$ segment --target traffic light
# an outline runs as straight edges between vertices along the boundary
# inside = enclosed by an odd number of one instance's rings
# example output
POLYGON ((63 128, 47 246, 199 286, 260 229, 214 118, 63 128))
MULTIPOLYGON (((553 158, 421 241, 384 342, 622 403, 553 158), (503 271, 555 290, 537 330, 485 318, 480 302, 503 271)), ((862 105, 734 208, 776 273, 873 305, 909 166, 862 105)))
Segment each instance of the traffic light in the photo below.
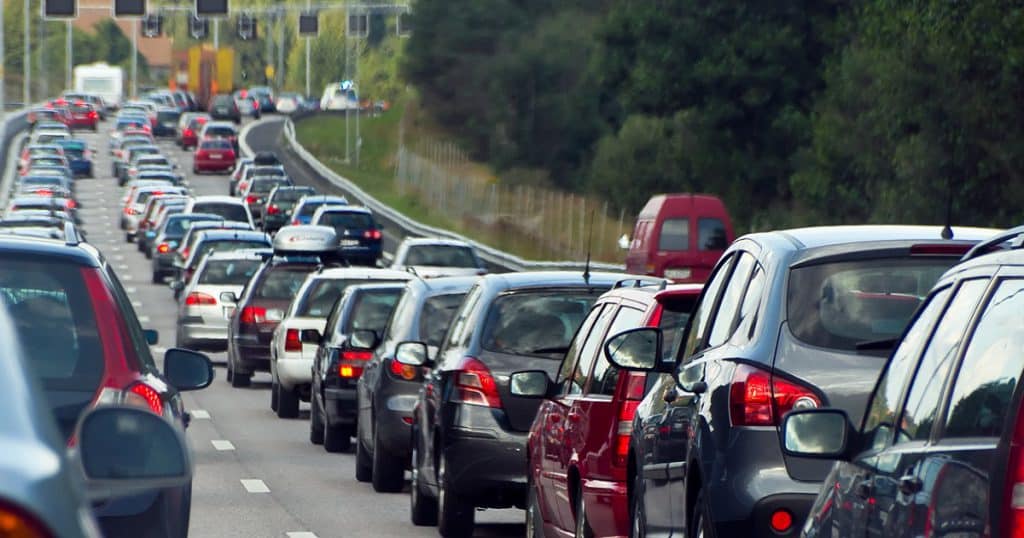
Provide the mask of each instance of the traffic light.
POLYGON ((149 14, 140 20, 142 36, 149 38, 159 37, 162 33, 162 27, 163 19, 162 15, 156 14, 149 14))
POLYGON ((299 35, 306 36, 316 36, 318 33, 318 18, 316 12, 306 12, 299 15, 299 35))
POLYGON ((209 33, 209 21, 204 18, 199 18, 193 15, 189 19, 189 34, 195 39, 204 39, 209 33))
POLYGON ((77 14, 77 0, 44 0, 42 4, 42 16, 45 18, 75 18, 77 14))
POLYGON ((115 17, 142 17, 146 15, 146 0, 114 0, 113 7, 115 17))
POLYGON ((239 15, 237 22, 237 32, 240 39, 245 40, 257 39, 257 26, 256 19, 251 14, 244 14, 239 15))
POLYGON ((195 0, 195 14, 200 17, 209 16, 227 16, 228 12, 228 0, 195 0))

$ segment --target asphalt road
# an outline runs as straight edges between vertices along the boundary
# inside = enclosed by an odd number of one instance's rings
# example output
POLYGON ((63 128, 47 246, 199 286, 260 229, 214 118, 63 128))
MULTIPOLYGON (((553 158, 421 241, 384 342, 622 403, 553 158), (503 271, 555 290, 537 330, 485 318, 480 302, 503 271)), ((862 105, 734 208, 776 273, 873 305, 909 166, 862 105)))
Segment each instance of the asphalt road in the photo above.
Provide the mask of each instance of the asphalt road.
MULTIPOLYGON (((408 494, 376 494, 369 485, 354 481, 354 454, 330 454, 309 442, 308 405, 303 404, 299 420, 281 420, 270 411, 269 374, 257 374, 250 389, 233 389, 224 381, 223 354, 214 354, 210 357, 219 362, 216 381, 207 389, 185 394, 185 403, 193 418, 188 434, 195 461, 191 523, 191 537, 289 537, 296 538, 437 536, 435 528, 415 527, 409 521, 408 494)), ((150 263, 132 244, 126 243, 118 226, 120 189, 110 175, 110 161, 104 124, 99 134, 81 134, 98 151, 94 165, 98 178, 78 180, 77 189, 84 226, 90 240, 113 263, 145 328, 158 329, 161 340, 154 348, 157 360, 174 341, 176 304, 167 286, 150 284, 150 263)), ((523 536, 522 510, 490 510, 477 514, 477 536, 523 536)), ((195 195, 227 194, 227 176, 188 176, 195 195)), ((280 124, 255 128, 248 142, 256 149, 275 147, 280 124)), ((191 157, 168 140, 159 142, 169 157, 177 161, 182 172, 191 172, 191 157)), ((286 158, 286 165, 297 183, 323 187, 305 168, 286 158)), ((393 250, 396 238, 392 236, 384 248, 393 250)))

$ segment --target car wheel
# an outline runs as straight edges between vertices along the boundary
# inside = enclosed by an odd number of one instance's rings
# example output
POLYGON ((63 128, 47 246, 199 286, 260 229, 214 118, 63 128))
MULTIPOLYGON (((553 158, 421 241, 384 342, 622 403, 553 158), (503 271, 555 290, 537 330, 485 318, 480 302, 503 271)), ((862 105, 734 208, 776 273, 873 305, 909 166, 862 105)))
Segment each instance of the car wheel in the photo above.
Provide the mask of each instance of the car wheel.
POLYGON ((234 373, 233 372, 232 361, 230 355, 230 351, 226 363, 226 372, 225 379, 228 383, 232 383, 234 373))
POLYGON ((457 538, 468 537, 472 535, 474 526, 475 508, 471 502, 452 490, 448 481, 448 470, 447 455, 442 455, 438 471, 438 484, 439 488, 438 505, 438 526, 439 534, 446 538, 457 538))
POLYGON ((634 479, 634 484, 631 501, 631 523, 630 538, 646 538, 646 511, 644 502, 643 485, 642 480, 639 476, 634 479))
POLYGON ((369 482, 373 477, 373 462, 366 450, 362 441, 362 436, 361 427, 357 425, 356 442, 355 440, 356 448, 355 477, 358 482, 369 482))
POLYGON ((148 248, 147 248, 143 250, 144 254, 147 259, 151 260, 153 255, 152 253, 152 249, 148 248))
POLYGON ((277 383, 277 405, 276 410, 278 418, 287 419, 297 418, 299 409, 299 396, 292 390, 287 390, 279 383, 277 383))
POLYGON ((372 460, 372 483, 374 491, 384 493, 393 493, 401 491, 404 485, 404 472, 405 468, 404 461, 400 458, 395 457, 384 450, 377 434, 379 427, 374 432, 373 438, 374 450, 372 460))
POLYGON ((323 444, 324 440, 324 427, 322 419, 319 412, 319 407, 316 402, 316 398, 314 394, 310 399, 310 442, 315 445, 323 444))
POLYGON ((272 411, 277 412, 279 408, 279 385, 276 380, 272 380, 271 394, 271 398, 270 407, 272 411))
POLYGON ((576 524, 574 534, 575 538, 593 538, 594 535, 589 523, 586 513, 583 493, 581 487, 576 493, 575 513, 576 517, 576 524))
POLYGON ((411 522, 418 526, 432 526, 437 525, 438 509, 437 500, 426 493, 420 481, 420 463, 418 447, 418 438, 414 431, 413 436, 411 460, 412 477, 410 487, 410 508, 411 522))
POLYGON ((532 480, 530 480, 527 487, 527 503, 525 519, 525 538, 544 538, 543 521, 540 510, 536 487, 532 480))
POLYGON ((332 427, 325 421, 323 430, 324 442, 323 440, 325 450, 330 453, 338 453, 348 451, 351 447, 351 434, 347 429, 332 427))
POLYGON ((693 513, 689 533, 690 538, 714 538, 715 535, 709 515, 709 511, 706 498, 702 487, 698 493, 696 501, 694 504, 693 513))
POLYGON ((125 241, 128 243, 132 243, 133 241, 133 236, 127 233, 125 235, 125 241))

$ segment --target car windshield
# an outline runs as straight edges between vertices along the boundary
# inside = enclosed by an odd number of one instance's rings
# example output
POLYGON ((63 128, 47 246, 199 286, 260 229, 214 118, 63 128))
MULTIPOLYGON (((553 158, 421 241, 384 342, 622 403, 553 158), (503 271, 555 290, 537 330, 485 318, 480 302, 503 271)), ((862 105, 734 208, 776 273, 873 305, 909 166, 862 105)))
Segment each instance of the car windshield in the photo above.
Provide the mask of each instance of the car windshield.
POLYGON ((298 293, 308 273, 316 268, 315 266, 307 265, 279 265, 268 268, 267 272, 255 293, 255 298, 274 300, 289 300, 295 297, 298 293))
POLYGON ((321 214, 316 224, 320 225, 333 227, 336 231, 349 230, 360 230, 369 229, 374 227, 373 219, 369 214, 358 212, 329 211, 321 214))
POLYGON ((225 220, 249 223, 248 213, 243 205, 235 203, 213 202, 200 202, 193 205, 192 211, 198 213, 207 213, 222 216, 225 220))
POLYGON ((226 286, 244 286, 259 268, 263 261, 256 259, 247 259, 243 260, 209 260, 206 264, 198 279, 199 284, 226 286))
POLYGON ((386 326, 405 288, 391 288, 389 289, 376 289, 362 290, 355 296, 348 324, 343 333, 350 334, 355 330, 371 330, 380 335, 386 326))
POLYGON ((919 305, 940 276, 957 261, 951 258, 890 258, 824 263, 793 269, 790 274, 787 297, 788 326, 796 338, 810 345, 841 351, 855 351, 858 344, 899 337, 919 305))
POLYGON ((572 338, 600 292, 554 290, 511 293, 499 297, 491 306, 485 322, 481 340, 484 349, 500 353, 535 356, 560 360, 568 347, 572 338))
POLYGON ((406 256, 405 265, 416 266, 463 267, 477 267, 477 263, 471 248, 462 246, 448 245, 419 245, 410 247, 406 256))

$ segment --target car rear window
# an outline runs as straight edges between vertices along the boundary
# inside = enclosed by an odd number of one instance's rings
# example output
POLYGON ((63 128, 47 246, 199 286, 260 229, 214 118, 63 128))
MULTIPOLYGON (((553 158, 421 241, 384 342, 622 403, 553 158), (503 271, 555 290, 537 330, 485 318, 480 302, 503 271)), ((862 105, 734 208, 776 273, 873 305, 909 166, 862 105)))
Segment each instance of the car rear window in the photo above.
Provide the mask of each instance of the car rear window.
POLYGON ((317 224, 332 227, 338 230, 360 230, 369 229, 374 227, 374 223, 372 218, 369 214, 357 212, 351 212, 331 211, 322 214, 317 224))
POLYGON ((267 248, 269 243, 261 241, 252 241, 228 239, 210 240, 202 242, 199 246, 199 251, 193 259, 200 260, 201 256, 213 251, 222 252, 246 249, 267 248))
POLYGON ((168 236, 176 236, 180 237, 184 235, 186 231, 190 228, 193 222, 207 222, 211 220, 207 218, 195 218, 188 215, 183 215, 169 218, 165 227, 164 233, 168 236))
POLYGON ((320 207, 326 204, 326 202, 307 202, 302 205, 300 209, 299 215, 303 216, 307 216, 311 217, 316 211, 320 207))
POLYGON ((159 111, 158 114, 158 120, 162 122, 173 121, 177 121, 180 117, 181 113, 176 111, 159 111))
POLYGON ((562 359, 576 331, 602 290, 592 292, 580 291, 553 290, 541 292, 511 293, 499 297, 491 306, 485 322, 482 337, 483 348, 490 351, 509 354, 537 356, 557 360, 562 359))
POLYGON ((64 435, 69 437, 80 413, 91 401, 103 375, 105 363, 92 303, 83 281, 81 270, 78 266, 17 258, 7 255, 0 258, 0 302, 10 314, 21 346, 27 359, 27 365, 40 379, 46 396, 64 435))
POLYGON ((206 265, 198 280, 198 284, 244 286, 261 265, 261 260, 209 260, 206 265))
POLYGON ((392 289, 377 289, 361 291, 355 296, 347 328, 343 333, 350 334, 355 330, 371 330, 380 335, 385 328, 405 288, 394 288, 392 289))
POLYGON ((312 190, 298 189, 279 189, 274 196, 274 201, 278 203, 293 203, 303 197, 312 193, 312 190))
POLYGON ((282 265, 269 267, 267 272, 255 293, 255 297, 261 299, 280 300, 291 299, 297 295, 307 275, 315 267, 304 265, 282 265))
POLYGON ((208 136, 231 137, 235 136, 237 134, 233 128, 226 126, 212 126, 206 128, 205 135, 208 136))
POLYGON ((663 220, 659 238, 658 250, 667 251, 684 251, 689 250, 689 219, 685 218, 672 218, 663 220))
POLYGON ((284 184, 288 182, 280 178, 257 178, 253 182, 249 192, 262 193, 268 193, 276 186, 284 184))
POLYGON ((431 297, 424 302, 423 307, 419 320, 419 338, 430 346, 440 347, 446 332, 455 314, 465 298, 466 293, 448 294, 431 297))
POLYGON ((208 213, 222 216, 225 220, 249 223, 249 219, 245 207, 239 204, 216 202, 204 202, 194 204, 192 211, 196 213, 208 213))
MULTIPOLYGON (((341 295, 349 286, 368 283, 367 279, 340 279, 318 278, 308 288, 306 294, 302 296, 296 306, 294 315, 300 317, 311 317, 326 318, 341 295)), ((391 280, 374 280, 374 282, 396 282, 391 280)))
POLYGON ((810 345, 842 351, 855 351, 858 344, 894 338, 900 336, 914 312, 940 276, 956 262, 956 257, 943 258, 886 258, 825 263, 793 269, 790 274, 787 297, 787 312, 790 329, 796 338, 810 345))
POLYGON ((410 247, 406 256, 405 265, 416 266, 461 267, 477 267, 477 262, 472 250, 468 247, 448 245, 424 245, 410 247))
POLYGON ((225 150, 232 149, 232 145, 227 140, 214 139, 216 140, 209 140, 203 141, 200 145, 200 149, 209 150, 225 150))

